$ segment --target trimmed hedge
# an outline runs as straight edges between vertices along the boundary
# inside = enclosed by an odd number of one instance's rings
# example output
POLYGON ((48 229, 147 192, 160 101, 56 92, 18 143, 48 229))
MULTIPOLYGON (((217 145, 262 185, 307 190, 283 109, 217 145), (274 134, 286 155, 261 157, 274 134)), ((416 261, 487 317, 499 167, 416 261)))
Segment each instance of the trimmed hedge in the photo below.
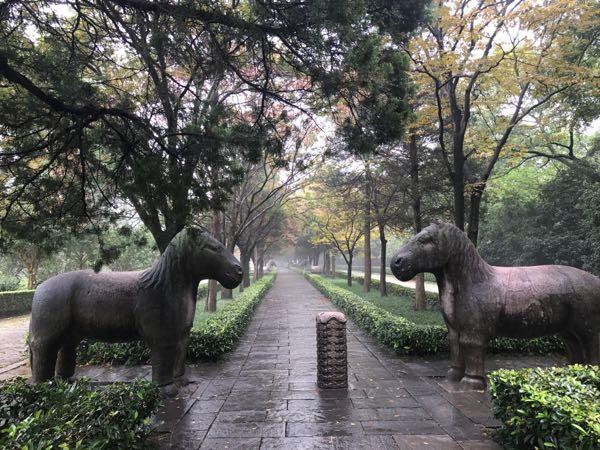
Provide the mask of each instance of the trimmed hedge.
POLYGON ((160 394, 158 388, 148 381, 137 381, 130 383, 115 383, 102 388, 94 388, 86 379, 70 384, 64 381, 54 381, 32 385, 27 384, 24 378, 18 378, 10 381, 0 382, 0 448, 29 449, 84 449, 125 448, 137 449, 146 447, 145 441, 151 431, 150 418, 159 405, 160 394))
MULTIPOLYGON (((305 277, 320 291, 349 316, 356 324, 375 337, 382 343, 394 349, 398 354, 407 355, 423 355, 449 351, 447 339, 447 329, 443 326, 416 324, 400 316, 395 315, 377 306, 346 289, 335 285, 328 280, 318 275, 306 273, 305 277)), ((561 341, 556 336, 531 339, 495 338, 490 343, 488 351, 494 353, 508 352, 513 353, 523 353, 544 354, 564 351, 564 347, 561 341)))
POLYGON ((0 292, 0 317, 7 317, 26 313, 31 311, 33 297, 35 290, 22 290, 20 291, 12 291, 0 292))
MULTIPOLYGON (((245 330, 251 319, 255 308, 273 284, 276 277, 276 273, 265 275, 262 279, 248 288, 239 296, 222 309, 209 317, 201 326, 192 328, 188 345, 187 362, 195 362, 202 360, 214 360, 233 349, 235 345, 245 330)), ((140 341, 121 343, 90 342, 85 340, 78 348, 78 364, 87 364, 137 365, 150 363, 150 351, 144 343, 140 341)))
POLYGON ((532 449, 558 448, 563 449, 600 449, 600 367, 594 366, 573 365, 567 367, 543 369, 497 370, 489 375, 493 412, 496 418, 503 422, 503 427, 498 431, 496 436, 507 448, 532 449))

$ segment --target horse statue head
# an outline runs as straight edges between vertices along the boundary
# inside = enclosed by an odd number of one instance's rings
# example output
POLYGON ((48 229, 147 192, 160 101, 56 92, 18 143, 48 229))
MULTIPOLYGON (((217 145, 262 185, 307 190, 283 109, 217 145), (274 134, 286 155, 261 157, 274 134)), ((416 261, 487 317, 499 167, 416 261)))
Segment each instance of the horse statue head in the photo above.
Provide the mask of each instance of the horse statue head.
POLYGON ((225 246, 204 229, 196 227, 187 227, 178 233, 171 241, 164 252, 156 263, 142 275, 142 281, 146 287, 155 287, 161 284, 170 284, 174 279, 183 278, 190 278, 198 282, 205 279, 215 279, 225 288, 232 289, 238 286, 242 281, 243 273, 239 262, 225 246))
POLYGON ((451 224, 437 221, 424 229, 406 242, 392 259, 390 267, 395 277, 402 281, 408 281, 418 274, 424 272, 439 273, 444 270, 449 271, 458 271, 472 275, 485 275, 488 266, 479 255, 476 249, 463 231, 451 224))

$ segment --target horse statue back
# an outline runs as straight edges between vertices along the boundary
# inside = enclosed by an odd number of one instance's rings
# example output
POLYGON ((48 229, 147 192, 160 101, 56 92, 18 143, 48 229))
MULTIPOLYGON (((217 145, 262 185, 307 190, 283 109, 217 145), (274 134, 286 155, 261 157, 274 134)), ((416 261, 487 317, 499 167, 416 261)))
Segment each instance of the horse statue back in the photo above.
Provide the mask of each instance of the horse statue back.
POLYGON ((32 378, 33 382, 45 381, 55 376, 69 378, 74 376, 77 346, 83 338, 112 342, 143 340, 152 352, 152 379, 168 393, 174 393, 173 379, 184 374, 188 339, 194 316, 199 281, 213 278, 227 288, 235 288, 242 281, 242 269, 237 259, 218 241, 208 233, 198 228, 186 228, 176 235, 156 263, 147 270, 128 272, 95 272, 87 270, 64 273, 48 279, 37 288, 33 299, 29 341, 32 378))
POLYGON ((600 363, 600 278, 577 268, 555 265, 520 267, 497 267, 486 264, 464 232, 453 225, 439 222, 424 229, 405 244, 392 259, 391 270, 396 277, 404 281, 411 280, 417 273, 430 272, 436 276, 440 295, 442 313, 448 329, 452 366, 448 373, 448 379, 468 384, 477 389, 485 388, 484 356, 489 340, 497 336, 528 338, 552 335, 558 335, 565 342, 570 363, 600 363))

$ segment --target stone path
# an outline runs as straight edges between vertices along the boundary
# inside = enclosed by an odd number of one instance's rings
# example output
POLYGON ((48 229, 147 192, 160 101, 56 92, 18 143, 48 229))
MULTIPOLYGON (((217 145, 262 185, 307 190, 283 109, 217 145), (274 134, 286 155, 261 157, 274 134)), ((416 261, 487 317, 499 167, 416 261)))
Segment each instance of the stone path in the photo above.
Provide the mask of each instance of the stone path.
POLYGON ((297 273, 279 273, 276 284, 263 300, 241 344, 226 361, 192 367, 189 372, 190 381, 181 397, 170 402, 156 419, 165 421, 159 430, 165 432, 157 438, 162 447, 216 449, 310 449, 314 448, 335 449, 490 449, 499 448, 488 436, 489 428, 499 425, 491 418, 487 394, 479 392, 458 392, 440 381, 438 371, 447 369, 447 361, 402 360, 356 328, 352 323, 348 323, 349 390, 318 390, 316 383, 315 315, 320 311, 335 310, 334 306, 297 273))
MULTIPOLYGON (((494 449, 499 448, 489 437, 489 431, 498 425, 491 417, 488 394, 473 391, 463 392, 455 385, 446 383, 442 376, 449 363, 444 359, 401 358, 384 348, 349 322, 348 333, 349 390, 319 390, 316 385, 316 350, 315 317, 318 312, 337 309, 299 274, 281 271, 274 286, 260 304, 248 329, 235 351, 221 362, 200 364, 187 368, 188 383, 182 387, 177 398, 168 400, 154 420, 158 430, 154 438, 161 448, 202 449, 435 449, 494 449)), ((150 376, 150 367, 92 367, 78 368, 77 376, 87 376, 101 383, 150 376)), ((558 361, 547 358, 525 358, 491 357, 489 368, 536 365, 550 365, 558 361)))
POLYGON ((27 373, 26 361, 24 353, 26 346, 25 341, 29 326, 29 314, 20 316, 7 318, 0 318, 0 380, 10 378, 19 375, 23 375, 27 373))

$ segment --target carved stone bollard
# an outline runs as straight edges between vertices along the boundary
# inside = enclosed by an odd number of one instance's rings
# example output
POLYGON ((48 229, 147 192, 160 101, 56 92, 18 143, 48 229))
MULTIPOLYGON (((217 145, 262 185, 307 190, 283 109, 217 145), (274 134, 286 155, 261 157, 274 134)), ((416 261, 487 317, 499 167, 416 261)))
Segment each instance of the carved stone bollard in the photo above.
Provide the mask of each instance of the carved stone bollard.
POLYGON ((346 317, 341 312, 323 312, 318 314, 316 318, 317 336, 317 377, 318 387, 324 389, 343 389, 348 387, 347 353, 346 330, 346 317))

